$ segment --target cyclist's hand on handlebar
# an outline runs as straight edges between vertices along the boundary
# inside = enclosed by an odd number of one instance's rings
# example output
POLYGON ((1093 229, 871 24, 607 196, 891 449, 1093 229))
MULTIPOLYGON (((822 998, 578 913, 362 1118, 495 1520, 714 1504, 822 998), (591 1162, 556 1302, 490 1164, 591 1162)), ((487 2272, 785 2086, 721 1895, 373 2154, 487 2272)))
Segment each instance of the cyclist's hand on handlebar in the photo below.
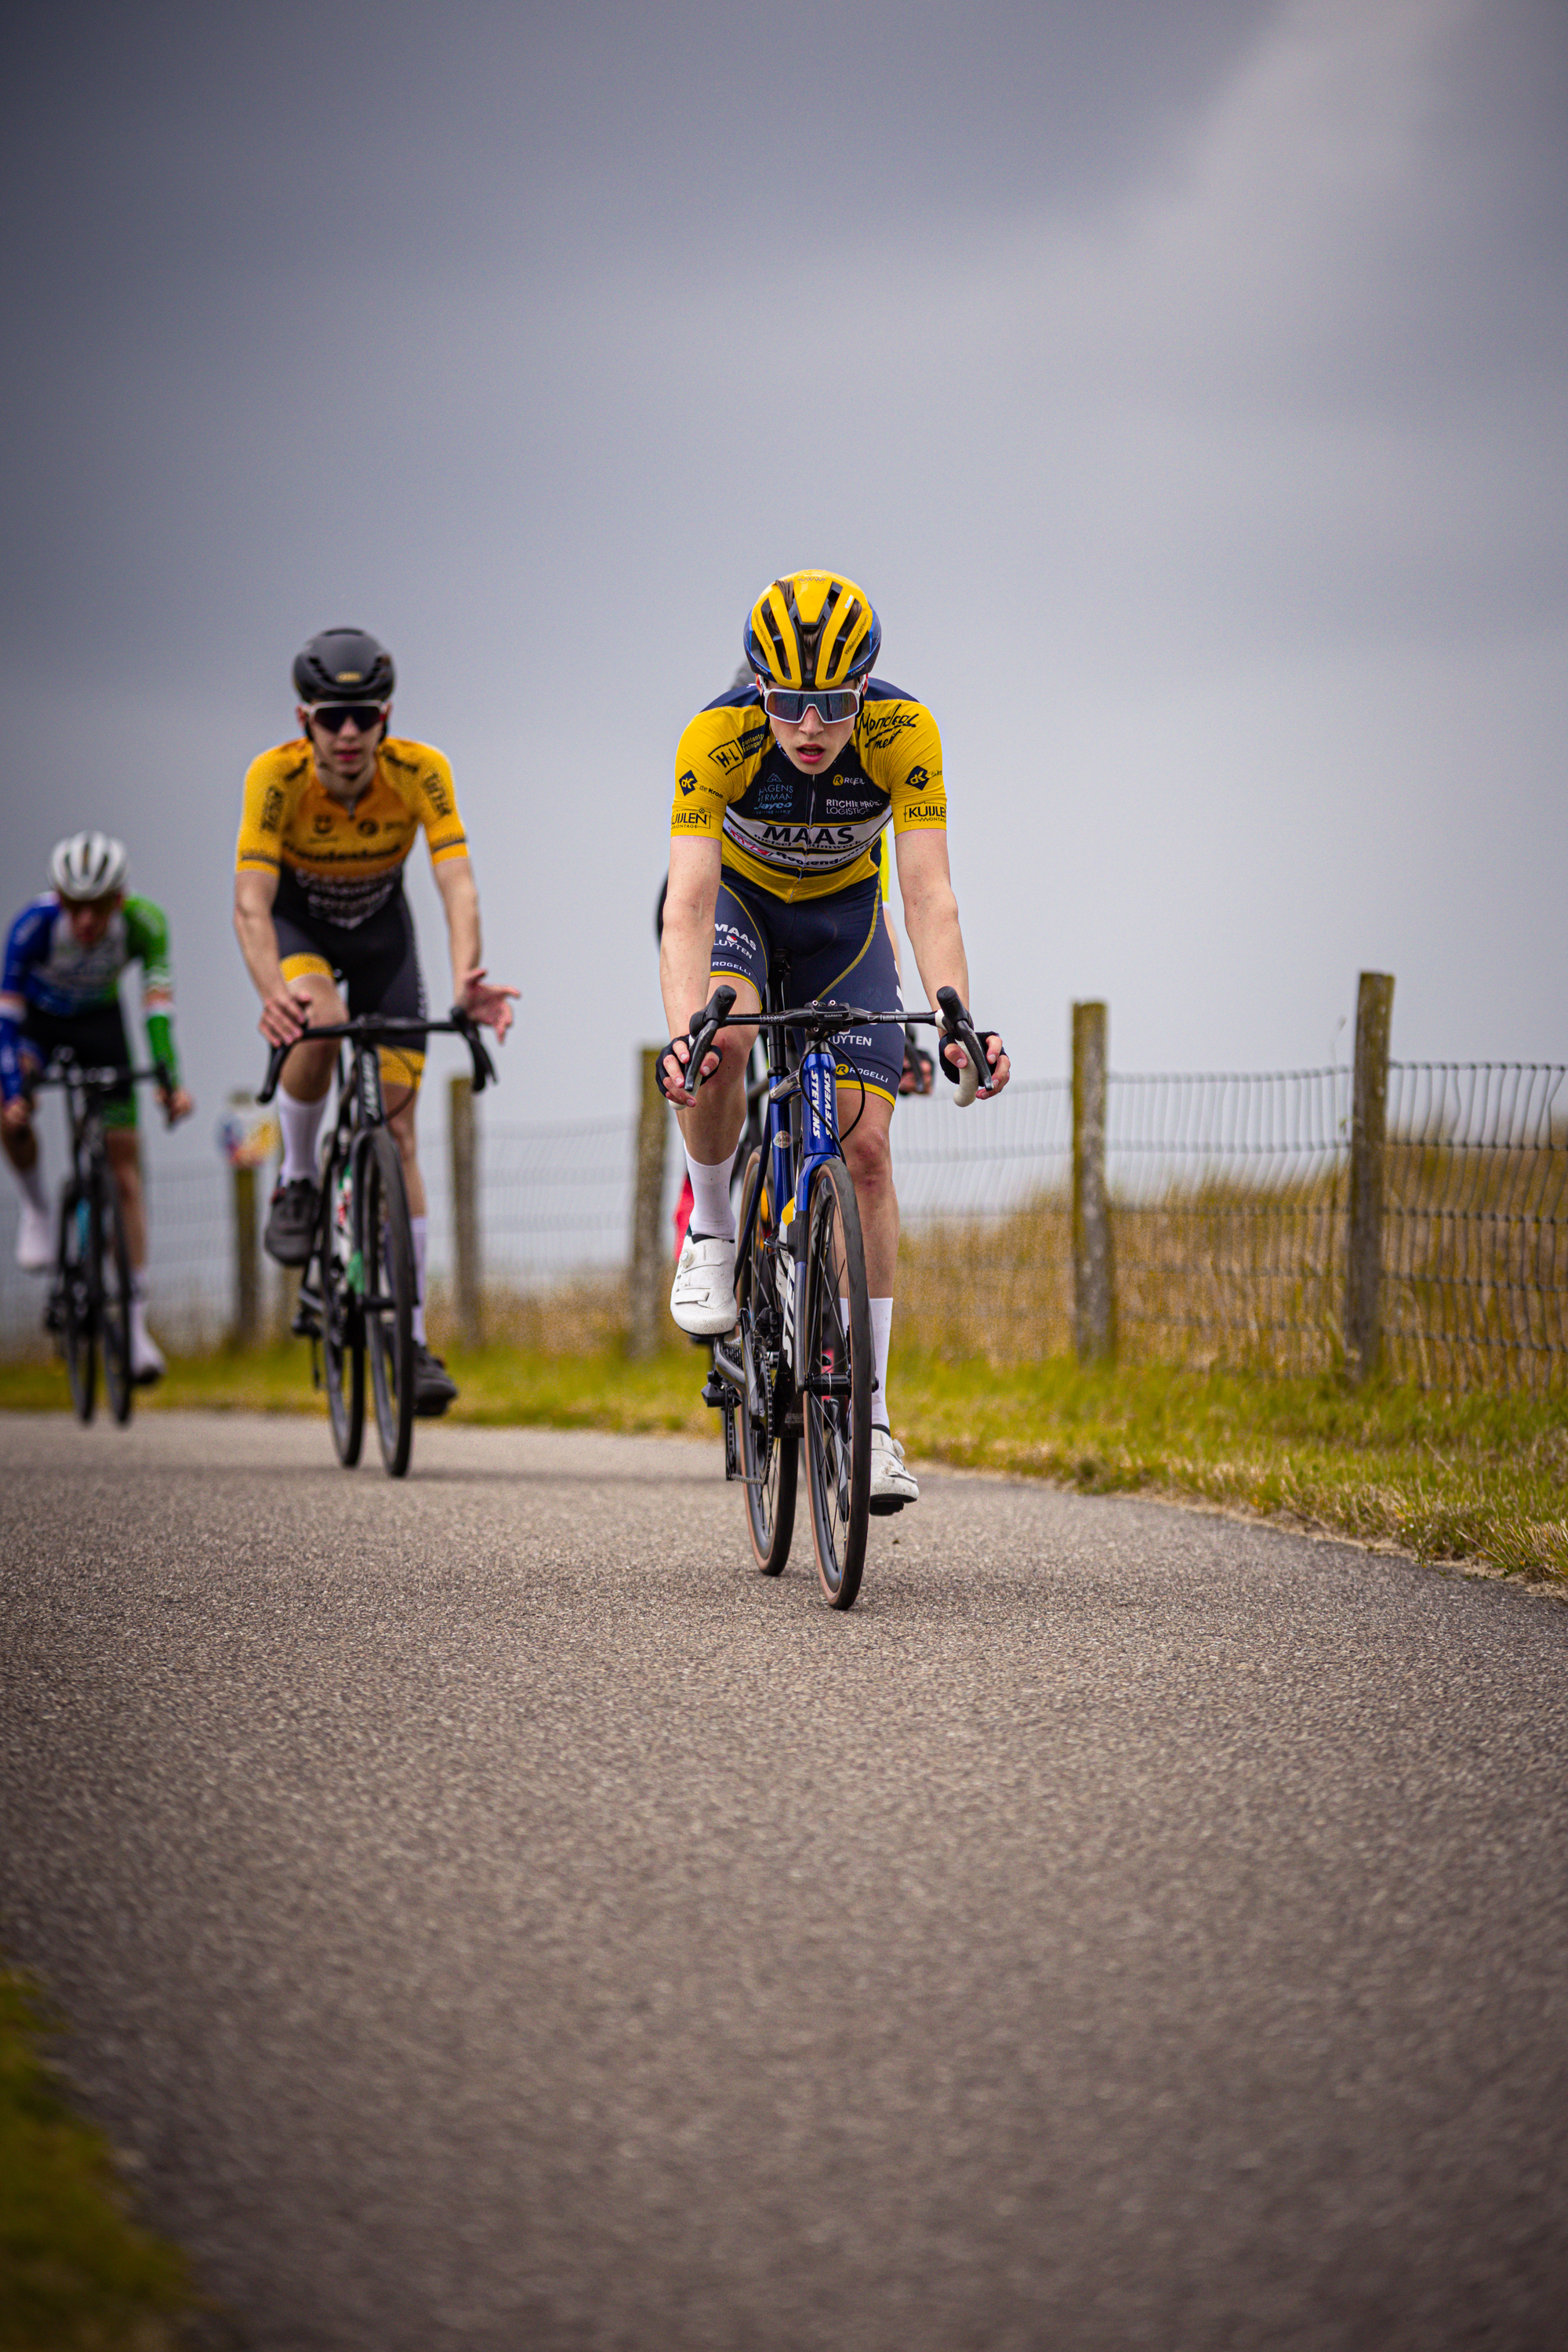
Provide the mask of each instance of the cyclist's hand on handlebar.
POLYGON ((295 992, 287 982, 283 982, 264 999, 258 1025, 260 1032, 271 1046, 292 1045, 300 1037, 308 1024, 311 1008, 310 996, 295 992))
POLYGON ((174 1087, 172 1091, 160 1088, 158 1094, 167 1126, 172 1128, 192 1113, 195 1107, 194 1098, 186 1088, 182 1086, 174 1087))
MULTIPOLYGON (((977 1089, 977 1099, 986 1099, 999 1093, 1009 1081, 1011 1070, 1010 1060, 998 1033, 978 1029, 976 1034, 985 1053, 990 1073, 987 1082, 977 1089)), ((966 1050, 959 1042, 941 1043, 939 1051, 944 1075, 955 1085, 960 1082, 962 1071, 970 1059, 966 1050)))
POLYGON ((973 1098, 987 1098, 1000 1092, 1010 1077, 1010 1063, 998 1033, 977 1030, 955 990, 946 986, 935 992, 945 1019, 938 1035, 938 1053, 943 1075, 959 1088, 958 1099, 961 1105, 973 1098), (986 1082, 983 1085, 966 1084, 964 1075, 971 1059, 971 1048, 962 1041, 965 1033, 976 1043, 984 1057, 986 1082))
POLYGON ((513 1021, 510 1001, 518 998, 520 992, 515 987, 487 982, 486 968, 478 967, 463 974, 458 1002, 469 1018, 494 1030, 499 1040, 503 1039, 513 1021))
POLYGON ((663 1096, 679 1108, 689 1108, 695 1102, 697 1088, 718 1071, 722 1058, 717 1045, 717 1035, 730 1017, 737 992, 726 985, 716 990, 708 1005, 692 1015, 689 1035, 671 1039, 655 1066, 656 1080, 663 1096), (694 1069, 693 1054, 700 1047, 694 1069))
POLYGON ((26 1096, 18 1095, 5 1101, 0 1112, 0 1125, 10 1133, 24 1133, 30 1128, 32 1118, 31 1105, 26 1096))

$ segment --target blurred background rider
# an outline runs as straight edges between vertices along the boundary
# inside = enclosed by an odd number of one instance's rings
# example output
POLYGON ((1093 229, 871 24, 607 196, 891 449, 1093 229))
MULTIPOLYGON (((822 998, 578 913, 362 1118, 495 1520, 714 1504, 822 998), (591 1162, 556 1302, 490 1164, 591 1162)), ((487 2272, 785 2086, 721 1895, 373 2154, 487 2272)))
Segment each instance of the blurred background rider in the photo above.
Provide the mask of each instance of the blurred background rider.
MULTIPOLYGON (((311 638, 292 667, 300 734, 258 756, 247 772, 237 856, 235 925, 247 970, 263 1003, 259 1028, 270 1045, 291 1045, 309 1023, 327 1026, 363 1013, 419 1019, 428 1011, 403 871, 419 830, 426 834, 449 933, 453 1003, 504 1038, 517 990, 488 982, 482 967, 479 898, 447 760, 430 745, 388 733, 395 672, 390 653, 364 631, 335 628, 311 638)), ((264 1235, 267 1251, 286 1265, 308 1261, 317 1211, 317 1144, 339 1049, 335 1043, 303 1044, 286 1061, 277 1098, 284 1156, 264 1235)), ((416 1147, 416 1111, 425 1057, 420 1035, 379 1054, 388 1125, 398 1145, 406 1188, 416 1258, 415 1411, 426 1418, 442 1413, 458 1393, 454 1381, 427 1346, 425 1318, 427 1212, 416 1147)))
MULTIPOLYGON (((150 1054, 170 1075, 159 1096, 171 1126, 193 1110, 193 1099, 181 1084, 173 1028, 173 992, 167 922, 162 908, 143 897, 126 895, 128 859, 124 845, 100 832, 83 832, 58 844, 49 860, 53 887, 29 903, 10 925, 0 981, 0 1141, 22 1193, 16 1255, 23 1269, 44 1272, 55 1260, 55 1228, 33 1117, 32 1087, 54 1053, 65 1046, 83 1066, 129 1066, 132 1061, 120 998, 120 977, 132 961, 142 966, 143 1012, 150 1054)), ((135 1089, 128 1086, 105 1104, 106 1149, 121 1204, 132 1282, 130 1322, 132 1378, 142 1385, 158 1380, 166 1366, 146 1324, 147 1226, 142 1181, 135 1089)))

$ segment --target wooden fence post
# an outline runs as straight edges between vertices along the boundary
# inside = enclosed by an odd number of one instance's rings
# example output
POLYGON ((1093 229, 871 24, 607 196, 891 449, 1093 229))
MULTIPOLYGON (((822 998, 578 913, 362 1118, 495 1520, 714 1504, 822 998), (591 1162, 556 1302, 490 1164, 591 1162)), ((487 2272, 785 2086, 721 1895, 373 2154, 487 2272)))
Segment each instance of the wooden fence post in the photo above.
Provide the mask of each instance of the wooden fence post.
POLYGON ((1394 976, 1364 971, 1359 976, 1351 1144, 1349 1232, 1344 1326, 1349 1370, 1357 1381, 1377 1370, 1381 1358, 1383 1230, 1385 1181, 1386 1103, 1394 976))
POLYGON ((483 1344, 479 1231, 477 1202, 477 1142, 475 1108, 471 1075, 457 1072, 449 1080, 449 1138, 457 1322, 460 1344, 465 1350, 477 1349, 483 1344))
POLYGON ((234 1252, 234 1279, 232 1345, 239 1349, 255 1346, 259 1336, 260 1301, 257 1171, 253 1165, 234 1164, 230 1170, 234 1252))
POLYGON ((1075 1347, 1080 1364, 1109 1360, 1114 1353, 1114 1289, 1106 1168, 1107 1007, 1103 1002, 1079 1002, 1072 1006, 1073 1157, 1072 1216, 1075 1347))
POLYGON ((640 1053, 640 1090, 632 1225, 632 1245, 627 1352, 635 1359, 647 1359, 658 1353, 663 1336, 662 1307, 667 1276, 666 1254, 660 1247, 668 1117, 668 1108, 654 1076, 661 1047, 644 1047, 640 1053))

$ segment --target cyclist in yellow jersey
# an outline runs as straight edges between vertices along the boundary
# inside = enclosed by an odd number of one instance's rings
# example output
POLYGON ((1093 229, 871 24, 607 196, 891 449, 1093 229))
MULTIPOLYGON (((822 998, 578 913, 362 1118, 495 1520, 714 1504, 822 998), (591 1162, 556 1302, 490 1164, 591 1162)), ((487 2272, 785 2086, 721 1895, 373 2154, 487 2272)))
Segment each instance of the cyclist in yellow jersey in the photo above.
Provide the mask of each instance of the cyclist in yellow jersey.
MULTIPOLYGON (((902 1014, 899 977, 881 899, 887 828, 892 828, 908 939, 930 1002, 947 985, 969 1001, 968 966, 949 870, 941 738, 929 709, 873 673, 881 625, 863 590, 840 574, 807 570, 776 579, 752 607, 742 636, 748 677, 692 719, 678 747, 660 976, 671 1040, 658 1066, 660 1084, 679 1112, 696 1203, 670 1297, 676 1323, 695 1336, 718 1336, 736 1322, 731 1169, 744 1118, 744 1068, 754 1034, 742 1016, 758 1008, 771 961, 789 959, 794 1001, 824 1000, 902 1014), (737 1024, 721 1033, 695 1097, 687 1090, 688 1020, 720 982, 735 987, 737 1024)), ((889 1425, 885 1386, 900 1222, 889 1151, 889 1122, 903 1075, 905 1035, 891 1021, 837 1039, 841 1147, 855 1183, 864 1241, 874 1352, 871 1508, 888 1513, 919 1497, 889 1425)), ((981 1097, 998 1094, 1011 1074, 1000 1036, 982 1032, 989 1066, 981 1097)), ((940 1057, 955 1081, 963 1048, 940 1057)))
MULTIPOLYGON (((247 773, 237 856, 235 924, 246 963, 262 1001, 260 1032, 274 1045, 299 1039, 308 1020, 324 1026, 366 1012, 417 1019, 428 1011, 402 873, 418 831, 425 831, 448 926, 454 1003, 504 1037, 517 990, 488 982, 482 963, 478 896, 448 763, 433 747, 387 732, 395 673, 390 654, 366 633, 338 628, 312 637, 292 665, 300 735, 258 756, 247 773)), ((288 1265, 308 1260, 317 1209, 316 1146, 339 1048, 305 1042, 287 1060, 277 1098, 285 1154, 264 1237, 270 1255, 288 1265)), ((421 1044, 381 1051, 388 1121, 403 1160, 416 1255, 416 1412, 439 1414, 458 1393, 449 1374, 427 1347, 424 1315, 427 1221, 416 1137, 416 1107, 424 1058, 421 1044)))

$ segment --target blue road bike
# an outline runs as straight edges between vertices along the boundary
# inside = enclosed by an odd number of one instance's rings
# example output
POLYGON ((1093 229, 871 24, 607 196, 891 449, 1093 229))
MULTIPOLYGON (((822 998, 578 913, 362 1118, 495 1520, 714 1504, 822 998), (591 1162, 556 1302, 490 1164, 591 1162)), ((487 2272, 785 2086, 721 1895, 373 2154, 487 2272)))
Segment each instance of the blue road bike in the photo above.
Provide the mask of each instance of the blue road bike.
POLYGON ((56 1336, 65 1359, 74 1409, 84 1424, 91 1421, 95 1410, 98 1364, 101 1357, 104 1390, 113 1419, 123 1425, 130 1420, 135 1382, 130 1353, 132 1277, 119 1193, 108 1155, 104 1114, 109 1102, 133 1084, 153 1083, 166 1096, 174 1089, 171 1074, 161 1062, 143 1071, 129 1066, 83 1066, 68 1049, 58 1050, 35 1085, 64 1089, 70 1139, 70 1169, 61 1188, 57 1229, 57 1253, 45 1318, 46 1328, 56 1336))
MULTIPOLYGON (((839 1135, 834 1037, 884 1021, 934 1024, 970 1057, 959 1090, 960 1102, 973 1099, 985 1056, 956 991, 938 991, 941 1013, 880 1014, 832 1003, 788 1008, 789 971, 770 972, 764 1007, 735 1024, 757 1027, 768 1040, 768 1072, 763 1139, 751 1149, 742 1177, 736 1263, 737 1325, 715 1342, 703 1400, 723 1416, 726 1477, 743 1484, 752 1549, 763 1573, 777 1576, 787 1563, 794 1531, 802 1444, 817 1572, 824 1597, 834 1609, 850 1608, 860 1590, 869 1516, 872 1346, 860 1218, 839 1135)), ((701 1063, 734 1007, 735 991, 722 986, 690 1024, 691 1091, 700 1085, 701 1063)))

